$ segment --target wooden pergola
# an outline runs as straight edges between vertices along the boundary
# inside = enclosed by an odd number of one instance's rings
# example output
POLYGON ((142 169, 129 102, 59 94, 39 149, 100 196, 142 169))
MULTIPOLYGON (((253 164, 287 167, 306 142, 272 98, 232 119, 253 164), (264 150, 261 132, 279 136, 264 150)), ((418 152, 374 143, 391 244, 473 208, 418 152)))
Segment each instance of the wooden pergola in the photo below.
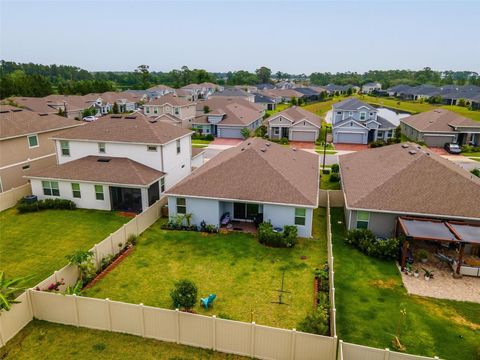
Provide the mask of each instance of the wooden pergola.
POLYGON ((398 217, 396 231, 396 236, 403 234, 406 239, 402 246, 402 254, 401 263, 402 271, 406 265, 409 242, 415 240, 432 241, 442 243, 454 243, 459 245, 459 254, 455 271, 458 274, 460 274, 466 244, 480 245, 480 224, 471 223, 456 221, 444 221, 436 219, 431 219, 411 217, 398 217))

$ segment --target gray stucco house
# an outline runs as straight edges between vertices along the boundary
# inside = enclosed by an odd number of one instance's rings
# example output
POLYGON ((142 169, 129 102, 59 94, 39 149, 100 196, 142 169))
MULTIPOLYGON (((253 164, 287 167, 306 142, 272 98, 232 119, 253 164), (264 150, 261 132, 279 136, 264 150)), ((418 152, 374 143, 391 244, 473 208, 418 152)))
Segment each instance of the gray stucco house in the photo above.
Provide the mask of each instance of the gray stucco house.
POLYGON ((480 224, 480 178, 474 176, 464 169, 416 144, 410 143, 402 143, 339 156, 342 187, 344 193, 346 225, 348 229, 368 228, 377 236, 392 237, 395 233, 398 216, 408 216, 480 224))
POLYGON ((239 222, 252 222, 259 217, 277 227, 288 225, 296 225, 299 237, 311 237, 312 233, 313 210, 318 206, 319 176, 318 155, 304 151, 291 149, 259 138, 250 138, 237 146, 224 151, 199 168, 167 192, 169 215, 170 219, 178 214, 192 214, 191 224, 199 225, 203 222, 219 227, 223 215, 228 212, 233 220, 239 222))
POLYGON ((321 125, 321 118, 313 113, 296 106, 294 106, 273 115, 266 120, 269 139, 279 139, 286 138, 290 141, 315 142, 319 136, 321 125))
POLYGON ((454 112, 444 109, 436 109, 408 117, 401 120, 401 129, 403 134, 414 141, 423 142, 428 146, 433 147, 442 147, 447 143, 457 143, 460 145, 471 143, 477 146, 480 146, 480 123, 460 115, 454 112))
POLYGON ((355 98, 349 98, 333 105, 332 110, 332 125, 333 143, 367 144, 370 142, 378 140, 387 140, 394 136, 395 125, 390 122, 386 119, 379 116, 376 108, 355 98))

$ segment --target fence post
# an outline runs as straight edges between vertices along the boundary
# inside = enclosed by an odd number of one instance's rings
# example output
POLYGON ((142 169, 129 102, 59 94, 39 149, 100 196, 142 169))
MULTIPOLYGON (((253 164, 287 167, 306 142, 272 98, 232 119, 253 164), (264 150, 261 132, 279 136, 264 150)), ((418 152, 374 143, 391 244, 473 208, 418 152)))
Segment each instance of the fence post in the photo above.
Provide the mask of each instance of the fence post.
POLYGON ((339 354, 341 355, 339 360, 343 360, 343 340, 339 340, 338 342, 339 350, 339 354))
POLYGON ((141 336, 144 337, 145 337, 145 327, 144 310, 144 305, 145 304, 141 303, 138 305, 140 306, 141 322, 141 336))
POLYGON ((127 225, 125 224, 123 224, 124 236, 125 241, 127 238, 127 227, 126 229, 127 225))
POLYGON ((54 274, 54 282, 57 283, 58 281, 57 271, 55 269, 53 276, 54 274))
POLYGON ((251 342, 250 357, 253 358, 254 358, 255 352, 255 326, 256 328, 255 322, 252 322, 251 338, 251 342))
POLYGON ((136 229, 136 235, 138 236, 140 235, 139 230, 138 219, 138 215, 133 219, 135 219, 136 229))
POLYGON ((95 266, 97 270, 100 266, 100 263, 98 257, 98 253, 97 244, 95 244, 94 246, 94 250, 95 266))
POLYGON ((76 294, 73 294, 74 310, 74 315, 75 323, 78 328, 79 325, 79 315, 78 311, 77 296, 76 294))
POLYGON ((291 331, 290 348, 290 359, 293 360, 295 357, 295 352, 296 334, 296 330, 294 327, 291 331))
POLYGON ((389 348, 385 348, 384 355, 384 360, 388 360, 390 357, 390 352, 389 348))
POLYGON ((107 309, 108 325, 108 330, 111 331, 112 331, 112 322, 111 318, 110 303, 110 299, 108 298, 106 298, 105 301, 107 309))
POLYGON ((33 304, 32 300, 31 293, 31 288, 30 288, 26 290, 27 303, 28 303, 30 314, 33 319, 34 316, 33 304))
POLYGON ((212 318, 212 350, 215 351, 216 351, 216 315, 213 315, 212 318))
MULTIPOLYGON (((332 356, 332 360, 335 360, 337 357, 338 343, 338 339, 335 333, 333 337, 334 341, 333 352, 332 356)), ((342 358, 341 360, 343 360, 342 358)))
POLYGON ((177 308, 175 309, 176 315, 176 343, 179 344, 180 342, 180 316, 179 309, 177 308))
POLYGON ((4 346, 5 344, 3 330, 2 318, 0 315, 0 346, 4 346))

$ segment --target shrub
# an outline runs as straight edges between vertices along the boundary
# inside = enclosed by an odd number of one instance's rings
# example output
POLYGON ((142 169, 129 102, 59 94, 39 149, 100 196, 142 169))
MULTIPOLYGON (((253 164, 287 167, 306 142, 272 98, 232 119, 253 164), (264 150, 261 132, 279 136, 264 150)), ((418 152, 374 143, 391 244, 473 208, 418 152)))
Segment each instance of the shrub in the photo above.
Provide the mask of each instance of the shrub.
POLYGON ((288 138, 284 137, 280 139, 280 144, 281 144, 285 145, 289 143, 289 142, 288 138))
POLYGON ((41 210, 49 209, 68 210, 72 210, 76 209, 76 204, 72 201, 64 199, 47 199, 28 204, 23 199, 19 201, 17 207, 17 211, 20 213, 35 212, 41 210))
POLYGON ((474 175, 478 177, 480 177, 480 169, 478 168, 474 168, 476 169, 471 170, 471 173, 474 175))
POLYGON ((296 226, 285 226, 283 232, 278 232, 274 231, 272 224, 268 222, 260 223, 258 230, 258 234, 259 242, 262 244, 273 247, 294 247, 297 242, 297 235, 298 231, 296 226))
POLYGON ((247 128, 242 128, 241 130, 241 134, 244 139, 246 139, 250 137, 250 130, 247 128))
POLYGON ((337 164, 332 164, 331 167, 331 171, 334 173, 339 173, 339 165, 337 164))
POLYGON ((93 252, 89 251, 80 250, 76 250, 71 254, 66 256, 66 259, 73 264, 77 265, 80 273, 79 279, 84 285, 94 278, 96 272, 93 255, 93 252))
POLYGON ((329 333, 328 319, 327 310, 320 306, 314 311, 310 313, 300 322, 297 329, 303 332, 321 335, 328 335, 329 333))
POLYGON ((370 148, 373 148, 382 147, 386 144, 384 140, 377 140, 370 143, 370 148))
POLYGON ((215 140, 214 139, 214 136, 212 134, 208 134, 204 136, 204 140, 211 141, 215 140))
POLYGON ((332 182, 339 182, 340 180, 340 175, 337 173, 333 172, 330 176, 329 181, 332 182))
POLYGON ((191 280, 183 279, 175 283, 174 288, 170 293, 171 298, 174 306, 175 307, 186 309, 190 309, 196 304, 197 300, 198 290, 195 284, 191 280))
POLYGON ((255 136, 258 137, 265 137, 267 133, 267 127, 264 125, 262 125, 256 129, 255 132, 255 136))
POLYGON ((464 153, 476 152, 480 152, 480 147, 476 147, 471 145, 463 145, 461 151, 464 153))
POLYGON ((367 229, 354 229, 349 231, 348 232, 345 242, 358 249, 362 252, 370 256, 385 259, 395 259, 397 256, 398 249, 400 245, 400 240, 395 238, 389 239, 377 239, 371 231, 367 229))

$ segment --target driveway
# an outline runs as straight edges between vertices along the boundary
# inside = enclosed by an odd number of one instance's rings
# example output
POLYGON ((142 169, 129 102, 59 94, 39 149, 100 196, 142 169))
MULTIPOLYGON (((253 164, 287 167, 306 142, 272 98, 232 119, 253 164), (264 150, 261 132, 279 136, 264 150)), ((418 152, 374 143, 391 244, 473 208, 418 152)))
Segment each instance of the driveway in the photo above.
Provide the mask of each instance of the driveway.
POLYGON ((368 145, 360 144, 354 144, 340 143, 336 143, 334 144, 335 150, 346 151, 360 151, 369 149, 368 145))
POLYGON ((244 141, 242 139, 230 138, 215 138, 214 141, 211 142, 210 145, 223 145, 236 146, 242 142, 244 141))
POLYGON ((313 142, 306 142, 294 141, 290 141, 289 143, 290 147, 294 147, 298 149, 315 149, 315 143, 313 142))

